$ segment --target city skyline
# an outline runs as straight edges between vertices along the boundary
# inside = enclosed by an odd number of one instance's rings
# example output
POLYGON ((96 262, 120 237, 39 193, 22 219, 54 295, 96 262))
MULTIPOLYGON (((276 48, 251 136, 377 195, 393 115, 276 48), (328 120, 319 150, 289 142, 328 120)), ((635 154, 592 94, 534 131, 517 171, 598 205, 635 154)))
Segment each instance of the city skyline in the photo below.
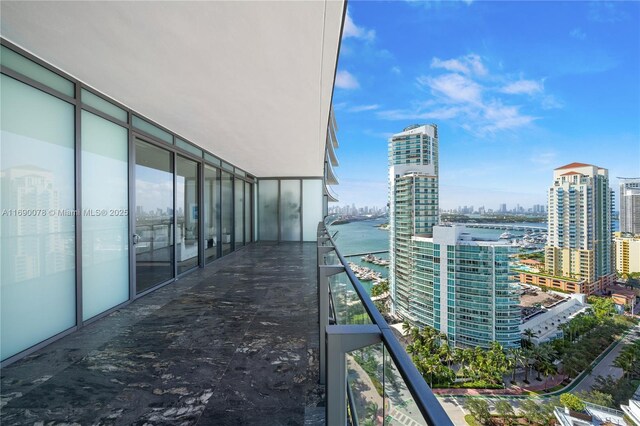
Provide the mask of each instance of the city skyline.
MULTIPOLYGON (((556 167, 573 162, 596 163, 611 170, 611 187, 617 187, 617 176, 634 177, 640 175, 640 123, 640 83, 636 77, 640 72, 640 42, 637 37, 640 5, 625 3, 548 3, 432 2, 426 3, 350 3, 344 31, 334 98, 336 114, 340 124, 341 151, 344 155, 341 163, 339 197, 344 204, 384 205, 387 197, 386 168, 386 147, 390 136, 411 124, 436 123, 440 131, 441 191, 441 208, 448 210, 463 205, 482 205, 495 209, 500 204, 532 206, 546 203, 545 177, 556 167), (424 49, 415 50, 416 40, 424 40, 424 49), (544 18, 546 26, 537 24, 544 18)), ((615 209, 619 207, 617 190, 615 209)))

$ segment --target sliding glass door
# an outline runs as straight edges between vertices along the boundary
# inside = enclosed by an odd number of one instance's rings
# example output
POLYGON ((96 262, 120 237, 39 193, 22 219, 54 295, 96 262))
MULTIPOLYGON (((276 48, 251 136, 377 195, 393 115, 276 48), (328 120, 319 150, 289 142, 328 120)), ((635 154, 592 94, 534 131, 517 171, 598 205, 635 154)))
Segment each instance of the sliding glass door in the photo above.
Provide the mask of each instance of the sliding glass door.
POLYGON ((135 144, 135 212, 136 216, 135 231, 133 238, 136 260, 136 292, 140 293, 159 284, 172 279, 174 275, 174 191, 173 161, 172 153, 149 143, 136 139, 135 144))
POLYGON ((198 189, 198 164, 194 161, 178 156, 177 155, 176 166, 176 199, 177 207, 176 211, 177 225, 177 233, 176 237, 177 245, 177 260, 178 274, 198 266, 199 216, 198 189))

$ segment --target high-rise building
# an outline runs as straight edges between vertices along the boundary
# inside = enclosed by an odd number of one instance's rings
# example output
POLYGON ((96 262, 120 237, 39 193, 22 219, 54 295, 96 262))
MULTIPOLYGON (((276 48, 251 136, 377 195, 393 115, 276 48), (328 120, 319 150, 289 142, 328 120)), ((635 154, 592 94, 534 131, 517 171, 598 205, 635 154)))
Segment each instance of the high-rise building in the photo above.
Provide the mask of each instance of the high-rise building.
POLYGON ((545 250, 545 268, 547 273, 559 278, 566 277, 575 282, 580 283, 580 287, 589 294, 603 288, 614 281, 615 275, 613 268, 612 245, 612 231, 613 193, 610 188, 607 169, 585 163, 571 163, 554 170, 554 181, 548 192, 548 241, 545 250))
POLYGON ((414 125, 391 137, 389 141, 390 229, 390 283, 393 312, 416 326, 429 326, 447 334, 452 343, 459 346, 488 347, 492 341, 497 341, 506 347, 518 347, 520 339, 518 299, 509 282, 508 265, 509 247, 503 243, 479 242, 473 241, 463 227, 438 227, 438 134, 436 125, 414 125))
POLYGON ((394 305, 402 314, 407 315, 411 310, 411 299, 417 291, 412 289, 410 269, 411 257, 411 238, 415 235, 431 236, 433 227, 438 221, 438 165, 437 160, 438 140, 437 125, 414 125, 406 128, 400 133, 393 135, 389 141, 390 227, 390 260, 394 272, 390 274, 390 286, 396 290, 397 297, 394 305))
POLYGON ((620 178, 620 231, 623 232, 635 234, 640 234, 640 178, 620 178))
POLYGON ((509 274, 509 254, 513 251, 507 242, 474 241, 464 226, 434 226, 433 237, 413 237, 412 289, 413 287, 411 310, 405 318, 418 325, 428 325, 447 335, 450 343, 460 347, 479 347, 488 348, 493 341, 497 341, 504 347, 519 347, 521 338, 519 329, 520 319, 519 298, 509 274))

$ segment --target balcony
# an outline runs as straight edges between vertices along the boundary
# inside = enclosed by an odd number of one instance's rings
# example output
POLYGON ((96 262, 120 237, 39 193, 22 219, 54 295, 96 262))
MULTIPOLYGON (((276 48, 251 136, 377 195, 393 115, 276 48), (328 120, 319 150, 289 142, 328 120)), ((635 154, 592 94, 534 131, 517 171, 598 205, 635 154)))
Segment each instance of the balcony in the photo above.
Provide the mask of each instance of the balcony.
POLYGON ((359 410, 367 396, 356 391, 372 381, 356 363, 360 352, 382 357, 379 382, 385 385, 378 404, 380 416, 409 416, 420 424, 448 425, 450 421, 377 310, 326 234, 322 234, 320 246, 310 243, 257 243, 249 245, 150 294, 4 368, 2 376, 3 401, 2 418, 9 424, 32 424, 39 421, 130 424, 134 423, 205 424, 263 424, 266 418, 273 424, 339 424, 348 417, 353 425, 366 414, 359 410), (330 291, 320 301, 321 309, 332 311, 325 319, 327 351, 319 352, 317 273, 321 278, 325 267, 341 273, 331 277, 330 291), (345 348, 357 341, 374 342, 370 347, 345 357, 345 348), (326 363, 326 388, 317 383, 325 381, 320 362, 326 363), (340 403, 340 395, 349 395, 350 407, 340 403), (346 381, 348 364, 348 386, 334 380, 341 375, 346 381), (328 264, 318 268, 317 252, 328 264))

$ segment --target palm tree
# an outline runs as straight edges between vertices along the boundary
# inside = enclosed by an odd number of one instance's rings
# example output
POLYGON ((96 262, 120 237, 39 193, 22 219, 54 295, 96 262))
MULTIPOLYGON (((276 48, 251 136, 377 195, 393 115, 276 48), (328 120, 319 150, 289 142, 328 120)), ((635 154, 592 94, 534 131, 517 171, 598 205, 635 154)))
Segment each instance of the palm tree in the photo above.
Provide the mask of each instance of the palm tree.
POLYGON ((544 389, 546 390, 547 388, 548 378, 550 375, 554 375, 557 371, 557 370, 554 364, 550 362, 546 361, 541 364, 539 368, 539 372, 545 377, 545 384, 544 389))
POLYGON ((531 364, 531 359, 533 358, 533 354, 532 350, 527 348, 523 348, 522 350, 522 354, 523 358, 521 360, 522 365, 524 369, 525 376, 524 377, 524 381, 525 383, 529 383, 528 378, 529 373, 531 364))
POLYGON ((531 329, 528 328, 527 330, 526 328, 522 334, 526 337, 525 341, 527 342, 527 346, 529 347, 533 346, 531 339, 534 337, 535 337, 535 332, 531 329))
POLYGON ((402 329, 403 333, 404 336, 408 336, 410 334, 412 326, 411 328, 411 326, 407 320, 405 320, 402 325, 402 329))
POLYGON ((366 415, 367 419, 369 419, 373 420, 377 419, 378 411, 378 406, 379 405, 374 402, 372 402, 366 405, 366 415))
POLYGON ((440 347, 439 353, 441 358, 442 362, 446 363, 449 368, 451 368, 451 363, 453 362, 454 358, 453 350, 452 349, 447 342, 444 342, 440 347))
POLYGON ((513 368, 512 373, 512 382, 516 383, 516 370, 519 365, 523 365, 524 361, 526 360, 524 354, 523 350, 519 348, 513 348, 509 350, 510 358, 512 362, 511 367, 513 368))

